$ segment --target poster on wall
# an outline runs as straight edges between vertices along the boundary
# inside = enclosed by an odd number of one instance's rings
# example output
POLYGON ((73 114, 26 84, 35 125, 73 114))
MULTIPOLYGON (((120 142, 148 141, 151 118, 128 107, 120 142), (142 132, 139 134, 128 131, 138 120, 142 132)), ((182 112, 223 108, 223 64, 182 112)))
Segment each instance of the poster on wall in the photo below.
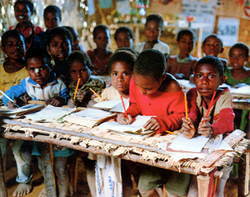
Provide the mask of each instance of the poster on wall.
POLYGON ((214 28, 215 14, 217 4, 217 0, 208 0, 204 1, 198 0, 183 0, 182 3, 182 12, 183 17, 194 17, 194 21, 192 23, 192 28, 202 28, 203 30, 202 38, 204 39, 207 35, 213 33, 214 28))
POLYGON ((238 37, 239 23, 239 19, 235 18, 225 17, 220 17, 218 21, 218 30, 217 35, 221 38, 224 45, 225 46, 231 46, 237 42, 238 42, 238 37))

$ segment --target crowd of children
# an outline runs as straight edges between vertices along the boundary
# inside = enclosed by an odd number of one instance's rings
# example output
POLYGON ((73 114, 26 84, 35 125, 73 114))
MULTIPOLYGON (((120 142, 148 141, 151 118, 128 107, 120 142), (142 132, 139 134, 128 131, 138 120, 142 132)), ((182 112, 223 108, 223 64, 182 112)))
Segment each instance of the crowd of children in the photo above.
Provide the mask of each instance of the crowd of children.
MULTIPOLYGON (((108 27, 104 25, 97 25, 93 31, 93 37, 96 47, 85 52, 79 41, 79 37, 76 30, 69 26, 61 26, 62 17, 60 9, 54 5, 50 5, 44 9, 44 23, 46 31, 31 22, 31 16, 34 11, 34 5, 28 0, 17 0, 14 5, 14 10, 17 24, 4 33, 1 38, 1 48, 5 58, 0 68, 0 89, 9 97, 3 96, 2 103, 10 108, 27 104, 32 100, 42 101, 53 106, 86 107, 98 101, 97 94, 101 95, 102 100, 108 100, 123 99, 127 104, 125 113, 118 113, 116 121, 122 124, 131 124, 137 115, 152 116, 150 120, 144 125, 145 129, 155 131, 155 136, 165 135, 167 131, 181 130, 188 138, 198 135, 212 137, 225 134, 239 128, 247 132, 250 138, 249 110, 238 111, 232 109, 232 100, 229 89, 219 87, 224 82, 232 86, 239 86, 250 85, 250 69, 247 65, 249 56, 249 47, 243 43, 236 43, 229 49, 228 60, 218 57, 223 51, 223 42, 216 34, 207 35, 202 44, 202 50, 204 57, 200 59, 193 57, 191 53, 195 45, 195 33, 189 29, 183 29, 178 32, 176 39, 179 52, 175 55, 170 55, 170 47, 159 39, 164 28, 164 22, 161 16, 153 13, 147 17, 144 30, 146 41, 134 45, 134 36, 130 28, 124 26, 117 29, 114 35, 118 50, 112 52, 108 47, 111 35, 108 27), (196 86, 186 93, 189 113, 185 116, 185 97, 177 79, 191 80, 196 86), (111 81, 111 85, 105 83, 100 76, 109 75, 111 81)), ((61 147, 54 150, 55 162, 55 172, 57 191, 52 191, 48 184, 51 180, 51 171, 45 169, 45 161, 40 152, 46 152, 41 143, 30 143, 18 140, 13 143, 12 148, 17 167, 17 176, 16 181, 20 183, 12 195, 16 197, 26 196, 32 189, 32 169, 31 161, 32 155, 37 157, 39 166, 45 180, 45 191, 44 196, 49 196, 54 192, 60 197, 65 197, 69 195, 69 173, 67 167, 68 157, 74 154, 73 150, 61 147)), ((135 174, 141 196, 156 197, 161 195, 162 186, 166 184, 168 196, 186 196, 191 179, 188 175, 158 170, 160 169, 145 166, 135 174)), ((128 179, 134 173, 125 161, 122 166, 122 175, 125 185, 124 196, 131 196, 128 187, 132 185, 128 179)), ((95 196, 95 185, 93 167, 96 162, 88 162, 93 166, 87 170, 88 182, 92 196, 95 196)), ((6 153, 6 139, 0 138, 0 154, 4 157, 6 153)), ((223 196, 223 190, 229 173, 220 184, 219 197, 223 196)))

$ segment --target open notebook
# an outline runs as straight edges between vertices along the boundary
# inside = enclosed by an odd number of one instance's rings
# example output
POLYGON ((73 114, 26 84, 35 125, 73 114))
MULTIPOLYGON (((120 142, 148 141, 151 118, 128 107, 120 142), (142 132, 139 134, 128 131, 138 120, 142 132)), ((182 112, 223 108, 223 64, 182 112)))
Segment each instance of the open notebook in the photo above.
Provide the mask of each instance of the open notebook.
MULTIPOLYGON (((113 112, 124 112, 124 110, 120 99, 116 100, 111 100, 107 101, 99 102, 93 105, 92 107, 96 108, 101 109, 107 110, 113 112)), ((124 100, 125 108, 127 109, 129 105, 129 100, 127 99, 122 99, 124 100)))
POLYGON ((143 127, 149 119, 151 119, 152 116, 144 116, 138 115, 135 119, 135 120, 132 124, 126 125, 119 124, 119 123, 114 121, 110 122, 105 122, 98 126, 98 128, 115 131, 121 132, 125 132, 137 134, 145 134, 147 133, 143 133, 144 129, 143 127))
POLYGON ((103 122, 107 121, 113 118, 117 115, 103 110, 90 108, 87 108, 83 110, 75 113, 73 113, 65 117, 64 116, 64 120, 69 122, 77 124, 91 128, 98 125, 103 122))
POLYGON ((55 122, 67 115, 71 113, 76 110, 73 108, 67 108, 59 107, 55 107, 51 105, 49 105, 45 107, 45 108, 38 112, 26 115, 26 118, 38 122, 55 122))
POLYGON ((30 104, 17 108, 11 109, 4 107, 0 108, 0 116, 5 116, 6 118, 6 116, 10 117, 11 116, 22 116, 26 114, 33 113, 38 111, 45 107, 44 105, 38 104, 30 104))

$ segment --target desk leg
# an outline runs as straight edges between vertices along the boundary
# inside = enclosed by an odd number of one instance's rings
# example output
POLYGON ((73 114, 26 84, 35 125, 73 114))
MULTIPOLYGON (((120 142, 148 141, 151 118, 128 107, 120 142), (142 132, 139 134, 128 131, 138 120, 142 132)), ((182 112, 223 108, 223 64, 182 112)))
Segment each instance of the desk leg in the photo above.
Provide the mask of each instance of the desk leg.
POLYGON ((7 197, 7 194, 5 184, 3 169, 3 161, 1 151, 0 152, 0 197, 7 197))
POLYGON ((203 176, 204 175, 199 175, 197 176, 198 192, 198 197, 208 197, 209 191, 209 187, 210 177, 209 175, 203 176))

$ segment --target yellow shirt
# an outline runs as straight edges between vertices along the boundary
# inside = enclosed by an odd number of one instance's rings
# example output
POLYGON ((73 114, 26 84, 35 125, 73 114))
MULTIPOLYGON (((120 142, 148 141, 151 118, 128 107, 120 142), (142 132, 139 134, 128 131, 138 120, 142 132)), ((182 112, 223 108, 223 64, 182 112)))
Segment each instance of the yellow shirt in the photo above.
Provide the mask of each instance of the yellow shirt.
POLYGON ((4 92, 8 90, 11 87, 18 84, 20 81, 28 76, 29 76, 27 71, 25 67, 18 71, 13 73, 7 73, 4 69, 3 65, 0 65, 0 90, 4 91, 4 92))

